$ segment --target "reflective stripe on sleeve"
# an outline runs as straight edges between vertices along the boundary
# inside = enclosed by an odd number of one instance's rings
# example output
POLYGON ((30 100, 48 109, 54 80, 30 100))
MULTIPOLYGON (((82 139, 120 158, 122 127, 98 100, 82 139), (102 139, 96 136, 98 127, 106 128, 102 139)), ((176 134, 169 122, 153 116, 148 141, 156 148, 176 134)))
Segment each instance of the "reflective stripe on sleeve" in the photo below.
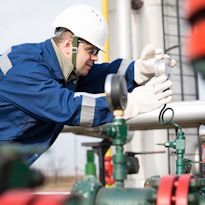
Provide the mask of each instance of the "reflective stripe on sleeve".
POLYGON ((87 126, 91 127, 93 124, 95 108, 96 102, 95 98, 83 95, 82 102, 81 112, 80 121, 80 126, 87 126))
POLYGON ((5 76, 6 74, 7 73, 10 68, 11 70, 12 65, 10 60, 8 56, 8 53, 12 52, 11 51, 11 49, 9 50, 1 56, 0 57, 0 67, 2 71, 4 74, 5 76))
POLYGON ((121 63, 117 72, 117 74, 124 75, 129 65, 133 60, 129 60, 123 59, 121 63))

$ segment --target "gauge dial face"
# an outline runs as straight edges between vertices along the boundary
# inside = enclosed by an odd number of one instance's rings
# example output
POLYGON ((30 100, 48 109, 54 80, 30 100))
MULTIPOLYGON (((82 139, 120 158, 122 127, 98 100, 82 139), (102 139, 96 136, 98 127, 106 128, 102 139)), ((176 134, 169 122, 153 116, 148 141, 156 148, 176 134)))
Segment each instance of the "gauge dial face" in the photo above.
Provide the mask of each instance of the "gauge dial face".
POLYGON ((116 110, 123 110, 126 108, 127 102, 127 85, 124 76, 116 74, 110 74, 106 77, 105 84, 105 90, 110 109, 113 111, 116 110))

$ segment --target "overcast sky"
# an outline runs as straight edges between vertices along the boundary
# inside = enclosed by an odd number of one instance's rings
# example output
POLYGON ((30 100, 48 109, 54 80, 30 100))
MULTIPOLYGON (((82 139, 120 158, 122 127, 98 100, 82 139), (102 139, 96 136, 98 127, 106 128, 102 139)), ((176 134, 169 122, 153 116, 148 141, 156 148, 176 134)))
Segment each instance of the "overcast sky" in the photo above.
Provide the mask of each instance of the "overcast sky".
POLYGON ((27 42, 34 42, 43 41, 47 38, 51 37, 53 34, 53 30, 52 23, 55 17, 62 11, 70 5, 80 3, 84 3, 92 5, 100 9, 101 4, 100 0, 16 0, 18 1, 12 0, 0 0, 0 26, 1 24, 0 31, 0 53, 2 53, 6 50, 12 45, 27 42))
MULTIPOLYGON (((53 35, 53 30, 52 23, 55 17, 62 11, 69 6, 73 4, 84 3, 97 7, 99 10, 101 5, 101 0, 16 0, 0 0, 0 54, 4 53, 7 49, 14 45, 22 43, 39 42, 43 41, 49 38, 53 35)), ((85 148, 81 148, 81 143, 87 141, 97 141, 93 138, 88 138, 76 136, 72 134, 64 133, 59 136, 58 140, 54 144, 50 150, 49 154, 44 154, 35 164, 35 166, 40 167, 49 171, 53 168, 57 168, 62 169, 64 174, 74 174, 75 170, 75 166, 78 166, 79 171, 82 175, 82 170, 84 167, 85 157, 85 148)))

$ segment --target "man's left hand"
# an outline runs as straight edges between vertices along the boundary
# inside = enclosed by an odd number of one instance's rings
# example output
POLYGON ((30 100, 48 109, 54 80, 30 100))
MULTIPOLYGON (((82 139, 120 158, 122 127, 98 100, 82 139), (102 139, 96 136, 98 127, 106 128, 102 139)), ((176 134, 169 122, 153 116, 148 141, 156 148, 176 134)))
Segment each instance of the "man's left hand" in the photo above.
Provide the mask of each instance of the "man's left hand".
MULTIPOLYGON (((137 84, 140 85, 144 84, 146 82, 152 78, 152 77, 157 76, 156 69, 156 62, 161 59, 165 59, 170 67, 173 68, 176 66, 176 61, 173 59, 168 55, 163 53, 163 50, 159 48, 155 48, 155 47, 151 45, 146 45, 142 52, 140 59, 136 60, 135 62, 134 75, 134 79, 137 84)), ((163 76, 166 73, 162 73, 163 76)))

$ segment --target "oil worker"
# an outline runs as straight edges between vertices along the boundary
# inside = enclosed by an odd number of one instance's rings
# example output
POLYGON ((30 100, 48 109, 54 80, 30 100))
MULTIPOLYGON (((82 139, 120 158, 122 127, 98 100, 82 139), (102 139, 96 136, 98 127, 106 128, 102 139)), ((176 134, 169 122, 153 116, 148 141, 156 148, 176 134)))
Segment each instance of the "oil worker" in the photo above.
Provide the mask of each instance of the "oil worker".
POLYGON ((94 8, 87 5, 74 5, 62 12, 54 21, 55 33, 54 37, 43 42, 39 43, 27 43, 11 47, 7 52, 0 56, 0 144, 11 142, 30 146, 39 151, 35 153, 25 155, 25 161, 30 165, 45 151, 51 146, 65 125, 76 126, 98 126, 112 121, 113 115, 109 110, 107 102, 104 96, 75 95, 76 92, 82 92, 95 94, 104 92, 104 84, 106 76, 111 73, 119 73, 124 75, 126 79, 128 88, 128 103, 125 113, 125 118, 129 118, 137 115, 157 108, 171 101, 173 93, 171 87, 173 83, 163 75, 159 77, 155 77, 155 72, 154 65, 157 58, 168 58, 173 67, 175 62, 160 50, 150 46, 147 47, 143 50, 141 58, 137 60, 128 61, 124 59, 117 59, 110 63, 97 64, 98 56, 99 51, 103 51, 103 46, 104 42, 107 37, 107 26, 100 12, 94 8))

